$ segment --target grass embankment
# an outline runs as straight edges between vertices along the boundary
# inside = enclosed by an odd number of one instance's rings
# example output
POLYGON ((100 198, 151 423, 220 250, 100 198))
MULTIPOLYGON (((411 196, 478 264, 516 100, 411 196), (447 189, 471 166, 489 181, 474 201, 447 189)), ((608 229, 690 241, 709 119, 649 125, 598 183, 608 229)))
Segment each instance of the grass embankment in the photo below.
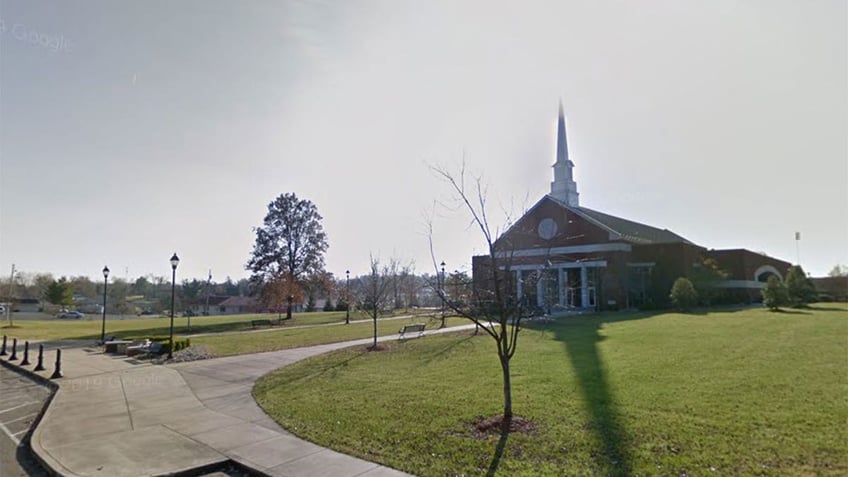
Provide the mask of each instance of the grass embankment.
POLYGON ((848 475, 848 378, 845 368, 848 351, 848 308, 828 304, 815 309, 776 313, 758 309, 697 314, 607 314, 565 319, 523 330, 513 365, 514 412, 536 424, 533 433, 479 438, 471 431, 476 420, 501 413, 501 375, 492 340, 486 336, 448 335, 391 343, 389 351, 368 353, 361 348, 345 350, 296 363, 262 378, 253 393, 264 409, 290 431, 316 443, 423 476, 486 474, 492 468, 505 475, 848 475), (499 442, 503 444, 501 458, 496 458, 499 442))
MULTIPOLYGON (((86 315, 84 319, 76 320, 45 319, 41 320, 15 320, 14 327, 9 329, 3 321, 0 333, 23 340, 72 340, 99 339, 101 334, 101 317, 96 315, 86 315)), ((107 314, 106 323, 106 334, 121 338, 130 337, 161 336, 169 334, 170 317, 145 318, 135 317, 118 318, 107 314)), ((240 315, 200 316, 191 317, 191 334, 200 333, 210 333, 233 332, 251 330, 251 320, 260 319, 270 319, 276 322, 277 314, 245 314, 240 315)), ((294 314, 292 320, 284 320, 284 326, 316 325, 345 322, 345 312, 311 312, 294 314)), ((174 317, 175 334, 184 335, 189 334, 187 317, 174 317)), ((351 320, 368 318, 362 313, 351 313, 351 320)))

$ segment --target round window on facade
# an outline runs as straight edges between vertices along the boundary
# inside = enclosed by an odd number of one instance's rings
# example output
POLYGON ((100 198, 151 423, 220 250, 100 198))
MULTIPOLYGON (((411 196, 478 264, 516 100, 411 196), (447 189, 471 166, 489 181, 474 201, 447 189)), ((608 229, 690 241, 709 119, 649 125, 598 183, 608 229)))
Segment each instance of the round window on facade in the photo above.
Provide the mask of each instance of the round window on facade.
POLYGON ((543 239, 548 240, 552 238, 556 235, 558 227, 556 222, 550 218, 545 218, 539 223, 537 231, 539 236, 543 239))

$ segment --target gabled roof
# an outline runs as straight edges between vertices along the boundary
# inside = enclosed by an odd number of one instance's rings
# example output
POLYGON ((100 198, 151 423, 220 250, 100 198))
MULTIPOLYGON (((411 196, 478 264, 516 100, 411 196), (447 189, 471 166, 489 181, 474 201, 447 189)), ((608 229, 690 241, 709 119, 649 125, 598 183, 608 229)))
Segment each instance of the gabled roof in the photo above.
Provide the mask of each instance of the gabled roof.
MULTIPOLYGON (((546 195, 525 213, 522 218, 530 214, 544 202, 549 200, 561 207, 570 211, 591 223, 605 230, 611 234, 610 240, 621 240, 635 244, 685 243, 691 245, 696 245, 667 229, 660 229, 655 227, 621 218, 583 207, 572 207, 550 195, 546 195)), ((507 235, 522 220, 520 219, 500 237, 507 235)))
POLYGON ((683 243, 693 245, 693 243, 682 237, 667 229, 661 229, 640 223, 617 217, 590 209, 583 207, 565 207, 589 220, 600 224, 613 232, 622 239, 630 242, 642 244, 667 243, 683 243))
MULTIPOLYGON (((208 302, 209 306, 217 306, 231 297, 228 296, 212 295, 208 297, 208 302)), ((191 302, 192 305, 203 306, 207 303, 207 297, 199 297, 191 302)))
POLYGON ((254 297, 236 296, 232 296, 219 303, 219 306, 249 307, 257 305, 257 301, 254 297))

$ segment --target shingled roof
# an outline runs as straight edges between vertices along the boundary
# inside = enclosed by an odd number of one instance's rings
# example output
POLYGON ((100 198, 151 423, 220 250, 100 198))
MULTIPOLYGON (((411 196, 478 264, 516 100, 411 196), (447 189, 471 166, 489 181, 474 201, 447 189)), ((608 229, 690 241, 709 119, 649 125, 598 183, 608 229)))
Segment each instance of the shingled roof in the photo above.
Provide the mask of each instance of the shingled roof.
POLYGON ((561 206, 571 211, 589 221, 611 232, 616 238, 636 244, 683 243, 691 245, 695 244, 667 229, 662 229, 607 214, 584 207, 572 207, 549 195, 545 196, 561 206))
POLYGON ((620 236, 621 239, 635 243, 683 243, 694 245, 693 243, 682 237, 667 229, 661 229, 640 223, 617 217, 590 209, 583 207, 572 207, 569 209, 589 219, 596 222, 620 236))

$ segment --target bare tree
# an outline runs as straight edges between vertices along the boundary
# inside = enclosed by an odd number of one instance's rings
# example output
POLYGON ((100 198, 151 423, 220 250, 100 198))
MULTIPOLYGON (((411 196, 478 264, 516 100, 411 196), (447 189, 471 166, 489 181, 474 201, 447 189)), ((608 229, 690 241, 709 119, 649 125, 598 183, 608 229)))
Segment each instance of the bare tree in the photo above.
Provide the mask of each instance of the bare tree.
POLYGON ((393 258, 389 260, 387 264, 381 264, 380 259, 372 255, 370 258, 370 274, 360 278, 361 282, 360 308, 366 311, 371 317, 373 321, 373 342, 372 349, 377 349, 377 319, 380 313, 392 304, 392 286, 397 274, 398 260, 393 258))
POLYGON ((401 292, 405 306, 407 309, 418 305, 418 299, 417 294, 419 287, 419 279, 416 275, 414 262, 410 262, 409 264, 402 267, 399 277, 400 277, 400 286, 401 292))
MULTIPOLYGON (((463 164, 458 176, 445 169, 431 166, 432 171, 450 186, 456 209, 463 210, 470 215, 470 227, 479 230, 486 243, 488 254, 474 258, 473 269, 474 280, 471 285, 472 291, 468 299, 449 299, 446 287, 434 287, 443 305, 454 314, 469 319, 493 339, 503 374, 503 429, 507 431, 513 419, 510 362, 517 349, 521 320, 528 313, 521 300, 516 299, 511 267, 513 247, 506 237, 497 238, 512 225, 512 220, 508 215, 502 229, 493 228, 488 218, 486 190, 480 178, 474 177, 470 190, 466 185, 465 168, 463 164)), ((432 263, 436 274, 440 273, 435 257, 431 222, 429 237, 432 263)))

